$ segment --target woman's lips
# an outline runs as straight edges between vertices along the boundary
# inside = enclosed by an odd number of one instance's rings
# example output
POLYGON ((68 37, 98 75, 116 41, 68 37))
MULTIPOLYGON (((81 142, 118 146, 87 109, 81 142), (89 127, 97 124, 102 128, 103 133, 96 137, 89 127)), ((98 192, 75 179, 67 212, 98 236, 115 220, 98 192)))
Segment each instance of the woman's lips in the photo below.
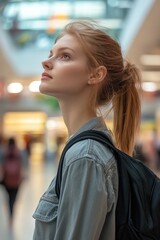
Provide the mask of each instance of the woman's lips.
POLYGON ((51 79, 53 77, 45 72, 43 73, 42 74, 41 80, 42 78, 42 80, 51 79))

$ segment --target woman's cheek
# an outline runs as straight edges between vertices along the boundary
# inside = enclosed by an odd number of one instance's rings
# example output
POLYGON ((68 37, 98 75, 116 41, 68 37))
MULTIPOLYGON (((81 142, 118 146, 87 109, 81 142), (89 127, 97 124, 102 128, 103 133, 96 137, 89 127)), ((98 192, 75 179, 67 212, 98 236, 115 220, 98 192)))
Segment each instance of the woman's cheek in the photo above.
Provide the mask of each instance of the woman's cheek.
POLYGON ((85 69, 83 68, 85 67, 83 67, 78 64, 79 65, 75 64, 71 65, 67 64, 64 66, 61 65, 60 69, 59 67, 59 75, 57 71, 58 76, 62 78, 63 79, 73 79, 81 77, 79 76, 84 76, 84 73, 86 73, 85 69))

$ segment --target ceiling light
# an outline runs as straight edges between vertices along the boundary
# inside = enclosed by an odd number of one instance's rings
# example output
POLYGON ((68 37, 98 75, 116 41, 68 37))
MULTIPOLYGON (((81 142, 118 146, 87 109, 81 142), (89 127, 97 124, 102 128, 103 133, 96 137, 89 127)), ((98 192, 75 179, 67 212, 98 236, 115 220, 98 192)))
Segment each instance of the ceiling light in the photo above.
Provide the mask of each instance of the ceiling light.
POLYGON ((7 91, 10 93, 20 93, 23 89, 23 85, 20 83, 10 83, 7 88, 7 91))
POLYGON ((143 82, 142 85, 142 89, 147 92, 154 92, 158 90, 157 85, 155 83, 151 82, 143 82))

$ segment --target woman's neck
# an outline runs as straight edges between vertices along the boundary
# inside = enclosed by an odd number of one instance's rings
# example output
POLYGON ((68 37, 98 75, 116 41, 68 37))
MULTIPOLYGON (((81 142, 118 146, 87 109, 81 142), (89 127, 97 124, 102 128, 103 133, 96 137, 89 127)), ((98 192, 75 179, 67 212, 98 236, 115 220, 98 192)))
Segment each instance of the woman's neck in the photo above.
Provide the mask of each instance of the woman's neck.
POLYGON ((64 121, 67 128, 69 137, 79 130, 85 123, 91 119, 91 118, 96 117, 96 113, 95 112, 90 110, 90 108, 86 106, 86 102, 85 104, 82 104, 82 99, 80 104, 79 105, 78 101, 72 101, 70 104, 67 100, 67 102, 60 102, 60 105, 64 121))

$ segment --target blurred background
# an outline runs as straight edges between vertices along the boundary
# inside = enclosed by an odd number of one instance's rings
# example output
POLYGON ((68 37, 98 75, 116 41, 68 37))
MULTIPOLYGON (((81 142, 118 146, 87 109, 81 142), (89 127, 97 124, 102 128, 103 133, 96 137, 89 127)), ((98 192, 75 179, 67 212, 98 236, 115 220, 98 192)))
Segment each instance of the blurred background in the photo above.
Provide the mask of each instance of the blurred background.
MULTIPOLYGON (((154 0, 58 0, 0 0, 0 150, 5 145, 9 137, 13 137, 16 139, 18 146, 25 156, 24 167, 25 176, 18 193, 15 205, 13 222, 12 227, 10 225, 8 207, 7 203, 8 197, 2 185, 0 185, 0 211, 1 215, 0 228, 0 240, 25 240, 32 239, 34 224, 34 219, 32 219, 32 215, 40 197, 56 173, 59 156, 67 136, 67 132, 63 122, 57 101, 53 98, 39 93, 39 87, 42 70, 41 61, 47 58, 51 47, 55 39, 66 23, 74 19, 84 19, 88 18, 96 20, 100 25, 105 26, 112 37, 118 40, 122 47, 123 55, 129 60, 139 66, 142 74, 142 86, 143 90, 142 107, 141 127, 136 146, 136 156, 147 164, 157 174, 159 174, 160 164, 160 0, 154 0)), ((112 129, 112 117, 108 119, 107 123, 112 129)))

